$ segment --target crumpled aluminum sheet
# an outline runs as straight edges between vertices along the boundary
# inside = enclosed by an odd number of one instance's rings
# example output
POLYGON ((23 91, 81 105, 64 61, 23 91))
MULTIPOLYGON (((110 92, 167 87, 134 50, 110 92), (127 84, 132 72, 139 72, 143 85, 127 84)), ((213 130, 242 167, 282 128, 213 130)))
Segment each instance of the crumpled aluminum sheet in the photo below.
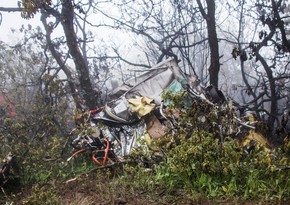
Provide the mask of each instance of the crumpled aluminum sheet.
POLYGON ((133 78, 127 81, 122 85, 117 88, 111 92, 110 97, 116 99, 123 96, 127 99, 132 98, 145 96, 153 99, 155 104, 160 105, 162 101, 161 93, 175 80, 186 82, 184 80, 185 78, 180 69, 173 58, 169 58, 153 67, 147 72, 141 75, 137 78, 133 78))
POLYGON ((144 121, 140 121, 140 122, 130 125, 124 125, 116 127, 112 127, 106 125, 101 128, 102 135, 110 140, 112 148, 116 156, 122 156, 120 157, 128 156, 133 148, 140 145, 139 140, 143 138, 144 137, 144 133, 146 130, 146 125, 144 121))

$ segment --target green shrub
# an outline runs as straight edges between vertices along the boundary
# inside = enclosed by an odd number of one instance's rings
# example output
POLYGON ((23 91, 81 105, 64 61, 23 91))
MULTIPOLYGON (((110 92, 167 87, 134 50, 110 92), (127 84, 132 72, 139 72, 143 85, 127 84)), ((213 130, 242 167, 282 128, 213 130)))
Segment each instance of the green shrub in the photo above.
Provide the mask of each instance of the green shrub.
POLYGON ((234 131, 237 130, 237 124, 233 120, 234 113, 231 103, 217 107, 215 107, 203 102, 194 101, 191 105, 186 107, 180 102, 174 103, 180 98, 172 93, 166 93, 166 97, 170 99, 172 104, 177 105, 181 105, 181 114, 172 133, 167 136, 167 143, 160 142, 161 147, 166 154, 167 161, 155 166, 155 179, 158 184, 171 190, 178 189, 183 189, 187 192, 204 196, 230 199, 237 198, 267 200, 275 200, 290 199, 290 187, 289 156, 290 144, 287 137, 283 146, 275 150, 271 150, 264 146, 257 144, 252 150, 247 150, 243 148, 234 131))
MULTIPOLYGON (((68 135, 65 137, 67 131, 65 115, 66 107, 60 104, 56 107, 46 103, 41 97, 37 97, 31 105, 30 110, 19 110, 19 113, 16 118, 7 118, 2 121, 0 132, 0 142, 1 146, 0 159, 3 159, 9 152, 13 155, 15 160, 14 161, 13 168, 17 167, 17 170, 10 174, 17 175, 20 181, 23 185, 38 182, 46 182, 58 175, 59 169, 62 167, 66 169, 69 168, 63 166, 66 154, 72 151, 69 147, 64 148, 68 135), (64 115, 60 119, 60 113, 64 115)), ((68 170, 62 172, 69 173, 68 170)))
POLYGON ((24 205, 59 205, 61 204, 61 200, 60 196, 56 193, 55 188, 47 185, 37 185, 33 186, 32 190, 29 196, 26 197, 23 202, 24 205))
POLYGON ((277 168, 285 166, 278 161, 283 159, 278 153, 271 153, 268 149, 258 148, 249 154, 242 149, 237 141, 229 138, 225 140, 222 144, 210 134, 204 131, 202 132, 196 132, 187 140, 182 137, 181 143, 167 152, 167 162, 156 166, 156 180, 170 189, 182 188, 195 193, 201 193, 205 196, 214 197, 228 197, 226 198, 241 197, 247 199, 280 199, 289 198, 290 188, 289 178, 290 176, 289 170, 281 169, 277 168))

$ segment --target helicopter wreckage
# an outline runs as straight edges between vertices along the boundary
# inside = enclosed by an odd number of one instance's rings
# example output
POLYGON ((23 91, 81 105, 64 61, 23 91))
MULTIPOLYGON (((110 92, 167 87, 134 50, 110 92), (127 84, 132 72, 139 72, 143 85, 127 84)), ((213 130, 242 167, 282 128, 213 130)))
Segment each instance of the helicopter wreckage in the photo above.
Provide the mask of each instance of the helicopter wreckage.
MULTIPOLYGON (((206 104, 211 110, 215 110, 217 115, 227 115, 227 120, 213 123, 220 123, 217 127, 221 135, 229 135, 240 136, 244 129, 242 145, 246 147, 258 143, 268 146, 268 141, 263 135, 255 131, 255 118, 253 112, 249 112, 241 111, 238 105, 226 99, 221 91, 212 86, 203 87, 196 76, 191 76, 184 74, 178 66, 174 59, 168 59, 153 67, 149 71, 138 77, 129 80, 111 92, 111 96, 113 100, 109 102, 103 107, 90 111, 83 115, 89 125, 85 132, 81 132, 71 143, 73 147, 77 150, 67 161, 69 161, 82 152, 91 152, 93 161, 100 166, 105 166, 109 163, 114 163, 122 161, 128 156, 135 147, 142 146, 141 139, 146 142, 147 148, 150 149, 150 144, 152 140, 161 139, 169 133, 178 128, 178 119, 182 110, 172 109, 168 113, 170 101, 163 99, 164 92, 177 93, 186 93, 189 97, 183 99, 188 106, 191 106, 193 102, 206 104), (234 112, 224 114, 227 109, 234 110, 234 112)), ((205 130, 210 129, 206 123, 206 117, 202 110, 198 119, 205 130)), ((158 151, 154 153, 160 154, 158 151)))

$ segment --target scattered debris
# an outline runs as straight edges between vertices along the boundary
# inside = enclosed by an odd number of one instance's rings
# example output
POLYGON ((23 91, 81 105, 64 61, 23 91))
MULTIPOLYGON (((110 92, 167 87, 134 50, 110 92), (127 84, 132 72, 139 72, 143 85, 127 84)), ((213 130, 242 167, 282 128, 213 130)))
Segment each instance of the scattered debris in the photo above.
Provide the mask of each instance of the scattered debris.
MULTIPOLYGON (((236 109, 232 102, 227 100, 221 91, 212 86, 203 87, 196 76, 189 76, 184 74, 172 58, 158 64, 149 71, 137 78, 131 79, 111 92, 112 101, 107 103, 104 107, 91 111, 85 115, 89 114, 87 120, 89 127, 85 133, 81 133, 73 140, 72 144, 77 150, 68 160, 68 161, 82 152, 91 152, 93 161, 100 166, 105 166, 109 162, 111 163, 123 161, 126 156, 130 155, 131 151, 134 147, 141 146, 140 140, 146 141, 147 145, 146 149, 150 149, 152 140, 161 138, 167 134, 170 130, 174 130, 178 124, 177 122, 182 110, 176 109, 172 109, 168 113, 167 108, 171 102, 162 100, 162 96, 166 90, 173 93, 188 93, 190 97, 181 98, 184 102, 185 106, 191 106, 193 101, 205 104, 218 115, 228 116, 226 121, 217 122, 221 134, 226 135, 234 133, 239 134, 245 129, 251 130, 248 134, 243 143, 244 147, 248 145, 250 141, 256 141, 266 146, 267 143, 263 136, 255 132, 255 121, 253 116, 250 112, 245 115, 231 115, 224 110, 229 109, 236 109)), ((205 113, 200 113, 199 120, 206 127, 206 120, 205 113)))

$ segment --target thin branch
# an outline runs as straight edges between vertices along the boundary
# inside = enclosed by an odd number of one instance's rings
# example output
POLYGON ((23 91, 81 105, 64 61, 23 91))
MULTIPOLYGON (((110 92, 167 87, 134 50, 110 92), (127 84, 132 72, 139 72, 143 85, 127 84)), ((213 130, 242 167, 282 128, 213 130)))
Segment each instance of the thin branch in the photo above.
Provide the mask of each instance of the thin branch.
POLYGON ((0 12, 22 12, 26 10, 24 8, 12 7, 0 7, 0 12))

